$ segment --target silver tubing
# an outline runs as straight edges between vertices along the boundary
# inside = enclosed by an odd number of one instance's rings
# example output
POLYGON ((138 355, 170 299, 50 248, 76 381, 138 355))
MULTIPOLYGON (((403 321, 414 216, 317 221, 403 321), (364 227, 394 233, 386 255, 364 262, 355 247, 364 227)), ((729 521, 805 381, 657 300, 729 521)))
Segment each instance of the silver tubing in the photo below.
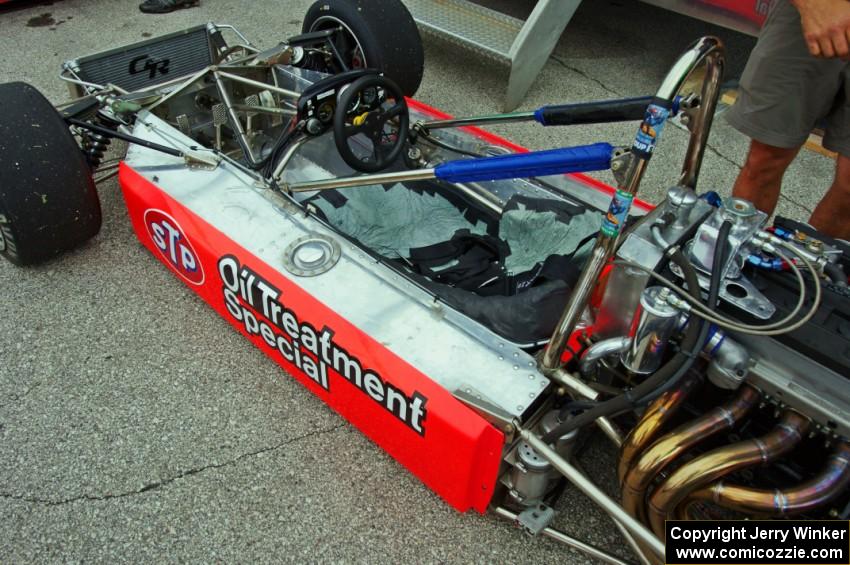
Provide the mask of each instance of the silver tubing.
POLYGON ((628 544, 635 555, 637 555, 642 565, 654 565, 652 560, 646 555, 644 549, 639 544, 631 533, 627 530, 623 524, 616 520, 612 520, 612 521, 628 544))
POLYGON ((298 113, 294 110, 262 106, 250 106, 243 104, 234 104, 233 108, 240 111, 264 113, 275 115, 294 116, 298 113))
MULTIPOLYGON (((628 544, 634 553, 639 559, 642 565, 656 565, 657 559, 653 562, 646 554, 645 550, 637 541, 630 531, 628 531, 622 523, 612 518, 612 521, 628 544)), ((586 475, 586 474, 579 464, 576 461, 575 465, 577 469, 586 475)))
POLYGON ((487 125, 518 122, 535 121, 535 116, 534 112, 519 112, 515 113, 499 114, 466 118, 454 118, 421 122, 419 124, 426 130, 468 126, 487 125))
POLYGON ((230 67, 221 67, 216 72, 217 76, 228 79, 233 81, 252 86, 262 89, 271 91, 290 98, 296 99, 300 98, 300 94, 294 91, 289 90, 258 81, 220 70, 222 68, 232 68, 230 67))
POLYGON ((630 347, 631 342, 631 338, 627 337, 615 337, 604 340, 598 342, 589 347, 581 359, 579 370, 582 375, 587 375, 598 363, 602 359, 612 355, 621 353, 630 347))
POLYGON ((453 183, 452 186, 457 187, 460 191, 498 215, 501 216, 504 211, 503 206, 496 196, 482 188, 480 188, 475 185, 470 185, 463 183, 453 183))
POLYGON ((526 442, 541 456, 551 463, 553 467, 616 521, 621 523, 639 542, 644 544, 663 559, 665 553, 664 544, 644 525, 629 514, 618 504, 591 481, 578 469, 559 455, 539 437, 527 430, 520 428, 515 421, 514 425, 520 436, 526 442))
POLYGON ((213 69, 213 75, 220 98, 226 109, 231 127, 235 130, 237 140, 246 158, 253 164, 257 163, 251 150, 245 130, 233 105, 232 101, 222 80, 222 73, 213 69))
MULTIPOLYGON (((614 254, 619 238, 619 232, 613 235, 599 234, 590 259, 577 282, 575 291, 571 294, 560 320, 549 342, 542 358, 542 370, 549 373, 558 367, 569 338, 575 329, 584 311, 590 296, 605 266, 614 254)), ((674 99, 684 83, 697 66, 711 54, 716 53, 718 59, 712 68, 722 68, 723 44, 717 37, 704 37, 693 44, 677 61, 668 73, 657 92, 656 97, 672 105, 674 99)), ((633 198, 637 193, 649 161, 649 156, 639 156, 632 152, 632 159, 625 177, 618 187, 618 193, 625 193, 633 198)), ((692 163, 685 165, 685 169, 690 171, 690 175, 695 181, 704 146, 701 142, 701 147, 694 146, 693 150, 689 155, 692 163)), ((709 72, 705 80, 711 83, 719 82, 720 78, 717 72, 709 72)), ((707 139, 708 131, 695 133, 702 140, 707 139)), ((707 119, 702 124, 707 127, 711 125, 711 120, 707 119)), ((619 196, 615 195, 612 199, 612 207, 619 196)))
POLYGON ((275 182, 279 182, 284 170, 291 159, 300 147, 311 138, 304 136, 291 143, 286 152, 276 166, 271 177, 275 182))
POLYGON ((104 85, 88 82, 81 79, 70 69, 65 68, 61 70, 59 76, 60 80, 99 91, 107 89, 104 85), (71 74, 73 77, 65 75, 66 72, 71 74))
POLYGON ((165 95, 151 105, 147 107, 149 111, 153 109, 179 94, 190 87, 197 81, 199 80, 210 71, 211 67, 207 67, 188 77, 179 87, 165 95))
POLYGON ((218 30, 224 30, 226 29, 231 31, 247 46, 251 48, 256 50, 252 43, 248 40, 246 36, 233 26, 228 24, 218 24, 210 22, 207 26, 211 25, 218 30))
MULTIPOLYGON (((591 400, 595 400, 599 397, 599 393, 581 380, 563 369, 558 369, 550 374, 551 378, 560 384, 564 386, 573 397, 579 397, 591 400)), ((597 426, 612 442, 618 448, 622 446, 623 441, 623 437, 618 428, 606 417, 602 417, 595 421, 597 426)))
MULTIPOLYGON (((613 565, 628 565, 627 562, 605 551, 584 542, 553 528, 547 527, 541 531, 542 534, 568 546, 583 552, 597 559, 604 561, 613 565)), ((517 521, 518 515, 502 507, 494 507, 493 512, 498 516, 513 522, 517 521)))
POLYGON ((356 187, 387 183, 393 183, 433 179, 435 177, 434 168, 407 171, 358 176, 297 183, 293 183, 284 188, 293 193, 356 187))
POLYGON ((725 67, 724 48, 722 44, 718 44, 715 49, 706 56, 706 76, 702 86, 699 111, 693 123, 689 125, 691 133, 685 156, 679 185, 696 189, 697 184, 707 143, 719 98, 721 82, 725 67))
POLYGON ((674 64, 662 82, 656 94, 658 98, 672 101, 678 93, 691 74, 710 53, 720 50, 721 54, 724 48, 721 40, 713 36, 705 36, 696 41, 684 52, 674 64))
POLYGON ((570 298, 558 324, 544 352, 542 359, 542 365, 545 370, 553 370, 558 368, 569 338, 576 327, 598 278, 608 259, 607 250, 598 243, 604 236, 600 235, 580 278, 571 294, 570 298))

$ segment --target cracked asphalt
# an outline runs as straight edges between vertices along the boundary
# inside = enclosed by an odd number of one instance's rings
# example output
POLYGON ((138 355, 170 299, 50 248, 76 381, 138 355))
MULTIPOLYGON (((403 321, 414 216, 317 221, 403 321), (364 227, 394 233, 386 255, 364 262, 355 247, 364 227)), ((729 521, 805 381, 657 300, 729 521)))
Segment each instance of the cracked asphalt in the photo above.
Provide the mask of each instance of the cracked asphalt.
MULTIPOLYGON (((545 540, 530 539, 496 517, 457 514, 384 453, 339 418, 230 328, 135 241, 114 180, 100 185, 105 227, 88 245, 37 268, 20 269, 0 262, 0 559, 4 562, 266 562, 270 561, 373 562, 588 562, 584 556, 545 540)), ((26 80, 58 104, 67 92, 55 75, 64 60, 208 21, 234 24, 262 46, 296 33, 310 0, 247 3, 203 0, 201 7, 163 16, 143 16, 129 0, 68 0, 61 2, 16 2, 0 11, 0 81, 26 80)), ((716 33, 728 41, 730 74, 739 73, 754 40, 628 0, 601 0, 583 5, 526 99, 524 106, 652 93, 677 53, 700 34, 716 33)), ((458 115, 499 111, 507 72, 435 40, 426 40, 426 74, 418 99, 458 115)), ((834 164, 820 155, 804 152, 789 172, 779 212, 804 220, 828 185, 834 164)), ((560 129, 513 125, 493 130, 534 149, 598 141, 629 142, 634 125, 560 129)), ((718 119, 700 183, 727 195, 744 157, 747 140, 718 119)), ((620 553, 624 545, 606 518, 578 493, 566 492, 557 524, 568 532, 620 553)), ((686 138, 684 131, 669 127, 644 183, 646 199, 656 202, 678 175, 686 138)), ((600 439, 581 459, 588 472, 612 489, 613 451, 600 439)), ((524 15, 533 3, 498 0, 504 10, 524 15)))

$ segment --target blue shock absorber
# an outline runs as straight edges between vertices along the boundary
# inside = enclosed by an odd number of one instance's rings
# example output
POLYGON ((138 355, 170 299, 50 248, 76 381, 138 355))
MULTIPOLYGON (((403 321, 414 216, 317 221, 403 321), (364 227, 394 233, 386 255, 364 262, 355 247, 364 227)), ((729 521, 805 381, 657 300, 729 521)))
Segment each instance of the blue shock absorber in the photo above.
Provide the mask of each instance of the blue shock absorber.
POLYGON ((606 170, 610 168, 614 147, 606 142, 589 145, 550 150, 453 161, 440 164, 433 170, 436 178, 450 182, 466 182, 485 181, 516 178, 525 178, 567 173, 606 170))

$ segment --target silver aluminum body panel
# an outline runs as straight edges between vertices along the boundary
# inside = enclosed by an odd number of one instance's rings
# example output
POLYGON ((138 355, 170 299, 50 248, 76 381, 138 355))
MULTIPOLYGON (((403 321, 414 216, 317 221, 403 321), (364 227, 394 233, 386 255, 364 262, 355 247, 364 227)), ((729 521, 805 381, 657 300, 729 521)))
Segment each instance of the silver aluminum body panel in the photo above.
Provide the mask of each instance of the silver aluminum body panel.
MULTIPOLYGON (((288 279, 295 282, 312 296, 451 392, 471 387, 509 418, 518 418, 547 391, 549 381, 537 371, 535 360, 517 345, 507 342, 483 326, 435 300, 432 295, 370 256, 278 193, 258 186, 254 178, 225 160, 214 170, 189 170, 180 159, 137 146, 130 146, 125 162, 138 173, 288 279), (341 248, 340 260, 326 273, 309 277, 295 277, 286 271, 283 262, 287 247, 299 238, 318 235, 338 241, 341 248)), ((165 145, 195 144, 192 140, 156 117, 143 112, 132 134, 165 145)))

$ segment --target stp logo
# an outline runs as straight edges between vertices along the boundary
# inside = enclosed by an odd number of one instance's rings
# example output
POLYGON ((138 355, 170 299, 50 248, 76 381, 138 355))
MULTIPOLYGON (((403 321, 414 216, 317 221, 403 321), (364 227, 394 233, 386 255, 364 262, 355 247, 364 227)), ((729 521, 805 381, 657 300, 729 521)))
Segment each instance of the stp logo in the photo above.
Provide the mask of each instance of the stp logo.
POLYGON ((204 281, 204 274, 202 266, 194 249, 175 219, 163 211, 155 209, 148 209, 144 215, 144 223, 153 242, 166 260, 185 280, 194 285, 201 285, 204 281))

